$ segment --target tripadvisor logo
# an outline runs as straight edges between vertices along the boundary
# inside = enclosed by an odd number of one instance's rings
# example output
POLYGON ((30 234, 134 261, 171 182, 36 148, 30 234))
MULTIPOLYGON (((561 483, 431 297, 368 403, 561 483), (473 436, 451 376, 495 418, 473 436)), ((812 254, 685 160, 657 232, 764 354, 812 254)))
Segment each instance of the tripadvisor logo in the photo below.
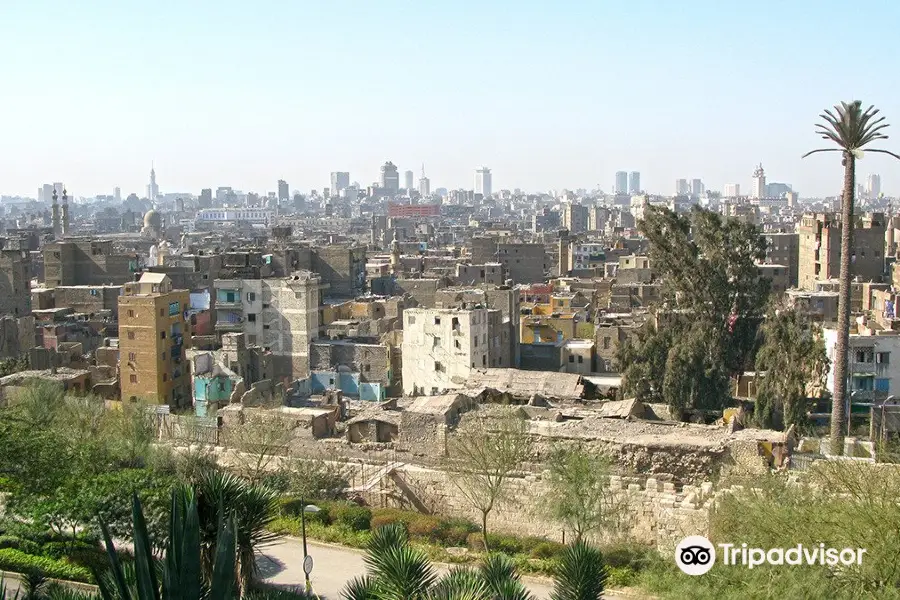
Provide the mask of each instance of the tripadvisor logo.
POLYGON ((678 545, 675 552, 675 558, 677 566, 684 572, 689 575, 702 575, 706 573, 714 566, 716 558, 715 546, 704 536, 695 535, 684 538, 678 545))
MULTIPOLYGON (((814 565, 834 567, 841 566, 861 565, 867 549, 857 548, 830 548, 821 543, 817 546, 805 546, 801 544, 788 548, 773 548, 767 549, 748 547, 747 543, 740 545, 725 543, 718 545, 722 565, 728 566, 743 566, 749 569, 764 565, 781 566, 814 565)), ((676 548, 675 560, 678 567, 687 575, 701 575, 706 573, 714 566, 717 556, 716 547, 706 537, 696 535, 683 538, 676 548)))

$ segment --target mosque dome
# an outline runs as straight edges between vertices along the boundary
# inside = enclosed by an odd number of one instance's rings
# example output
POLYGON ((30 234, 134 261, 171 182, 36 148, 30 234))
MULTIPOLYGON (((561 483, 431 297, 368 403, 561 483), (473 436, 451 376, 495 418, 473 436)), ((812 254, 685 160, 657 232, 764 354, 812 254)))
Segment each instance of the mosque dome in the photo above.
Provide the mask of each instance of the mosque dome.
POLYGON ((144 227, 149 229, 153 229, 157 230, 161 229, 162 223, 162 215, 158 211, 151 209, 144 216, 144 227))

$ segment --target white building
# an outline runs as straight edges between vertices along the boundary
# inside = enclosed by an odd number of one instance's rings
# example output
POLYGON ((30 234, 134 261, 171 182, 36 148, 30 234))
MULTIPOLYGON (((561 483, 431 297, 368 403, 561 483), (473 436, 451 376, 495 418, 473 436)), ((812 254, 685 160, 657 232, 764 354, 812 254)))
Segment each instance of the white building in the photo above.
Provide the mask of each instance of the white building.
POLYGON ((350 176, 349 172, 331 172, 331 185, 330 189, 332 197, 340 195, 340 192, 350 186, 350 176))
POLYGON ((675 190, 676 195, 680 196, 685 195, 689 195, 690 191, 690 187, 688 183, 687 179, 677 179, 675 184, 676 192, 675 190))
POLYGON ((462 388, 473 369, 490 367, 489 352, 491 344, 488 339, 488 310, 482 308, 467 310, 445 309, 418 309, 407 309, 403 312, 404 326, 402 348, 402 375, 404 395, 438 395, 446 390, 462 388))
POLYGON ((321 279, 317 274, 303 271, 294 273, 291 277, 260 279, 218 279, 214 280, 216 320, 215 329, 217 333, 237 332, 246 334, 246 344, 259 346, 270 352, 273 369, 272 379, 291 381, 309 375, 309 343, 318 337, 319 325, 319 298, 322 287, 321 279))
POLYGON ((751 198, 755 198, 757 199, 766 197, 766 179, 764 169, 760 163, 754 171, 751 190, 751 198))
POLYGON ((636 171, 630 173, 628 183, 628 193, 633 194, 640 194, 642 190, 641 187, 640 177, 640 173, 636 171))
POLYGON ((623 194, 628 193, 628 173, 625 171, 616 172, 615 179, 614 193, 618 194, 623 194))
POLYGON ((866 192, 869 198, 877 198, 881 193, 881 179, 880 175, 876 174, 871 174, 867 176, 866 187, 866 192))
POLYGON ((412 170, 407 170, 404 174, 404 180, 406 191, 411 192, 414 188, 414 174, 412 170))
POLYGON ((723 197, 728 198, 736 198, 740 196, 740 185, 736 183, 730 184, 725 184, 724 188, 723 197))
MULTIPOLYGON (((849 393, 853 395, 853 402, 865 402, 882 401, 891 395, 900 396, 900 335, 892 334, 883 334, 861 326, 862 334, 851 333, 849 340, 848 359, 849 393)), ((830 365, 826 383, 827 389, 833 393, 834 388, 835 347, 837 339, 837 330, 833 328, 826 328, 823 333, 830 365)))
POLYGON ((482 167, 476 170, 475 178, 474 193, 477 194, 481 194, 485 198, 490 197, 492 193, 492 179, 491 170, 486 167, 482 167))
POLYGON ((273 217, 273 211, 259 208, 210 208, 199 210, 196 217, 197 223, 236 224, 240 222, 244 222, 256 225, 269 225, 273 217))

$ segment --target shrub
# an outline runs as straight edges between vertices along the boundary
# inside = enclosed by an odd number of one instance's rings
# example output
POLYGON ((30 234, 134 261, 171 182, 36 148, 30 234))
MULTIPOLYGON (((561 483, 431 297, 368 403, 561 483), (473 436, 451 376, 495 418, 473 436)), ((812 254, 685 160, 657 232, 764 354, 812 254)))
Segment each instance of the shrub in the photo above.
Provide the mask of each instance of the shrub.
POLYGON ((634 543, 615 543, 603 547, 602 550, 605 564, 610 567, 615 568, 627 568, 636 572, 647 568, 650 563, 657 558, 658 554, 655 550, 649 547, 634 543))
POLYGON ((541 541, 530 548, 529 554, 532 558, 541 559, 549 559, 558 557, 565 547, 563 544, 551 541, 541 541))
POLYGON ((447 546, 466 546, 469 533, 478 532, 478 528, 475 524, 463 519, 450 518, 452 519, 441 519, 440 541, 447 546))
POLYGON ((401 523, 406 527, 419 513, 392 508, 380 508, 372 510, 372 518, 370 524, 371 529, 374 530, 386 525, 397 523, 401 523))
POLYGON ((21 573, 38 573, 48 578, 52 578, 90 583, 92 579, 90 571, 83 567, 46 557, 30 555, 15 549, 0 549, 0 570, 6 570, 21 573))
POLYGON ((330 507, 328 511, 331 523, 338 525, 342 525, 354 531, 364 531, 369 530, 372 518, 372 513, 370 509, 347 502, 335 502, 330 507))
POLYGON ((407 526, 407 530, 410 536, 424 539, 435 542, 440 541, 440 535, 442 522, 440 518, 429 515, 421 514, 410 520, 407 526))
POLYGON ((492 552, 501 552, 511 556, 515 554, 521 553, 526 550, 527 545, 524 540, 515 536, 504 534, 490 534, 489 532, 488 537, 489 547, 492 552))

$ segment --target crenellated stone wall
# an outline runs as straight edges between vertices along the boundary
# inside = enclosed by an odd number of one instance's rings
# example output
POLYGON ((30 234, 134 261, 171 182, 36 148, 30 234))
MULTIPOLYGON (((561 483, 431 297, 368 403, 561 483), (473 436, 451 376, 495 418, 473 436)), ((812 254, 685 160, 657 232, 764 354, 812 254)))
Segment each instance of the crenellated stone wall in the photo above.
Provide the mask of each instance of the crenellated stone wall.
MULTIPOLYGON (((680 539, 688 535, 708 535, 711 503, 714 495, 712 483, 676 488, 675 484, 655 479, 611 476, 609 505, 619 517, 619 530, 613 534, 605 533, 600 537, 607 538, 624 536, 657 548, 662 552, 672 552, 680 539)), ((361 494, 368 505, 382 507, 399 507, 446 516, 460 517, 480 522, 480 513, 471 506, 447 472, 433 468, 404 464, 393 469, 357 462, 347 463, 354 486, 371 488, 361 494)), ((521 473, 508 481, 508 500, 498 504, 489 517, 489 528, 494 531, 526 536, 537 536, 559 541, 571 537, 571 531, 564 533, 564 527, 550 519, 543 508, 546 504, 547 483, 541 473, 526 474, 521 473)))

